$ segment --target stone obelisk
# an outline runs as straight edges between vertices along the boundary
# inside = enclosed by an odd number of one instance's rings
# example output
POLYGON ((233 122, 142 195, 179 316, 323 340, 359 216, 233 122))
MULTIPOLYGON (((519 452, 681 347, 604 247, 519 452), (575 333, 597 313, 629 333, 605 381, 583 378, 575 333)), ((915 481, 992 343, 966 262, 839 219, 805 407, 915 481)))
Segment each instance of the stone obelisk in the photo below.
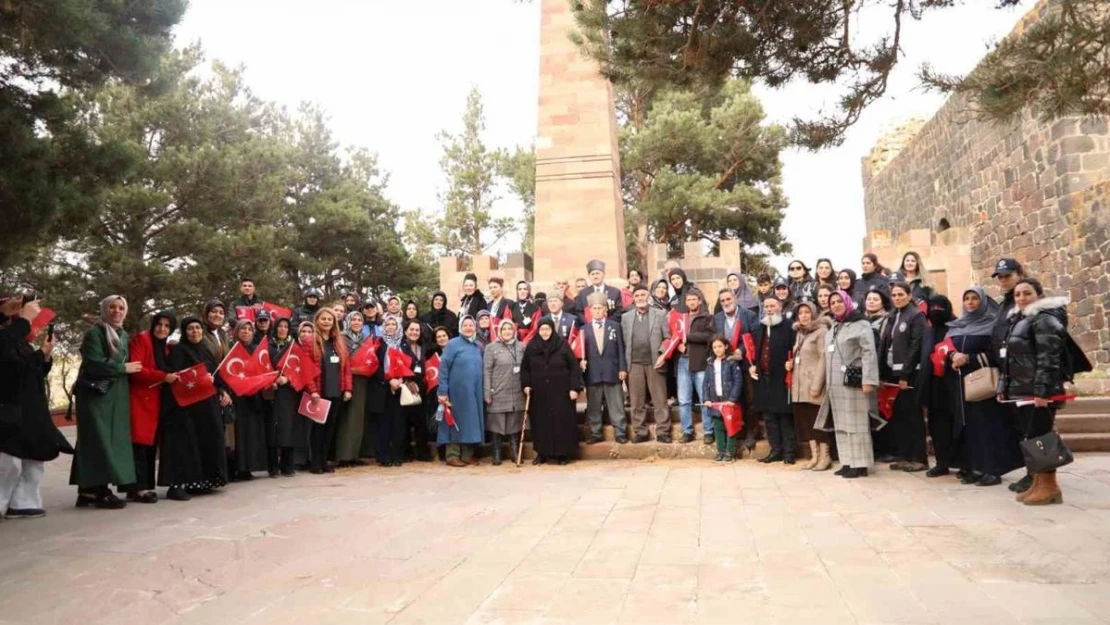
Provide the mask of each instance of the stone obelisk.
POLYGON ((569 280, 586 275, 585 266, 588 260, 596 258, 606 262, 608 277, 624 278, 626 262, 616 118, 612 84, 599 74, 597 64, 582 54, 568 35, 577 28, 568 0, 542 0, 538 121, 536 144, 536 184, 534 278, 537 283, 549 284, 560 278, 569 280))

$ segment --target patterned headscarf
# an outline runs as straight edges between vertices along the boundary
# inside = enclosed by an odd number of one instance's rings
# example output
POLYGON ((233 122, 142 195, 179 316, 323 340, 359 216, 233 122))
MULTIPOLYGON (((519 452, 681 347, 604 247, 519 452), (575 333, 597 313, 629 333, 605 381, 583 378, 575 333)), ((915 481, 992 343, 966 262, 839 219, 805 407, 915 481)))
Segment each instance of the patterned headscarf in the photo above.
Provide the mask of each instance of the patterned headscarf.
POLYGON ((102 320, 99 325, 104 329, 109 345, 109 356, 114 358, 120 349, 121 341, 119 332, 122 328, 122 324, 114 326, 108 322, 109 305, 116 301, 122 301, 124 308, 124 319, 129 308, 126 299, 119 295, 110 295, 100 301, 99 306, 102 320))
POLYGON ((850 295, 846 291, 838 289, 833 293, 840 297, 844 304, 845 310, 843 314, 834 316, 838 322, 844 322, 855 309, 855 304, 850 295))

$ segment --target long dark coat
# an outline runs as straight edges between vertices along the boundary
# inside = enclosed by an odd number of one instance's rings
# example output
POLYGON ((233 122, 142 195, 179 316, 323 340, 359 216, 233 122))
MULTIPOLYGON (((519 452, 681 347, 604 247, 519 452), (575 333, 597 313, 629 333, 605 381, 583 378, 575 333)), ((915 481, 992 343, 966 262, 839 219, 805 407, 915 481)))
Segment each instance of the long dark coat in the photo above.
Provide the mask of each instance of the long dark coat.
POLYGON ((786 371, 785 366, 795 341, 795 334, 789 322, 785 319, 777 325, 771 328, 770 337, 770 371, 766 372, 759 366, 763 345, 768 339, 767 325, 762 325, 753 336, 755 344, 755 355, 751 361, 759 370, 759 379, 753 382, 755 412, 759 413, 792 414, 793 408, 790 399, 790 390, 786 382, 786 371))
POLYGON ((16 458, 41 461, 54 460, 61 453, 73 453, 73 449, 65 438, 54 425, 48 408, 45 390, 45 378, 51 368, 52 362, 45 359, 41 351, 36 350, 24 339, 31 331, 29 322, 18 317, 7 329, 0 329, 0 403, 18 405, 19 421, 8 425, 0 424, 0 451, 16 458))
POLYGON ((136 483, 131 441, 129 381, 124 367, 129 358, 129 337, 125 331, 119 330, 120 344, 116 355, 110 355, 106 333, 102 326, 96 324, 85 333, 80 350, 82 361, 80 376, 98 380, 112 380, 110 389, 103 396, 78 388, 75 397, 77 412, 78 443, 71 471, 70 483, 82 488, 105 486, 110 483, 120 487, 136 483))
MULTIPOLYGON (((165 415, 162 426, 158 486, 194 487, 199 488, 224 486, 228 481, 227 457, 225 451, 225 431, 217 394, 211 398, 183 407, 173 400, 173 406, 165 415)), ((190 350, 182 343, 171 348, 169 364, 172 370, 181 371, 197 364, 204 364, 207 371, 214 375, 217 364, 207 349, 190 350), (195 353, 202 354, 200 358, 196 358, 195 353)))
POLYGON ((567 343, 555 333, 551 340, 558 343, 549 349, 542 349, 542 342, 537 336, 525 351, 521 373, 521 385, 532 389, 528 416, 535 452, 547 456, 573 456, 577 453, 579 436, 575 403, 569 396, 570 391, 583 391, 583 382, 580 366, 567 343))

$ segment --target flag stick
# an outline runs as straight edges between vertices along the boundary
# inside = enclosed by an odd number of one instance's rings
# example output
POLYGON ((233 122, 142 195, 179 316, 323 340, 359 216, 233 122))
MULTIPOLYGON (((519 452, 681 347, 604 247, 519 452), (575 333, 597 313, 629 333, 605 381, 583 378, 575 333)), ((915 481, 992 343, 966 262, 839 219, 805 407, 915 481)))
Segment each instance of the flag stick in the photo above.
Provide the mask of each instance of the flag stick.
POLYGON ((526 396, 526 402, 524 410, 520 440, 516 462, 518 467, 521 465, 525 433, 527 422, 530 403, 530 394, 526 396))

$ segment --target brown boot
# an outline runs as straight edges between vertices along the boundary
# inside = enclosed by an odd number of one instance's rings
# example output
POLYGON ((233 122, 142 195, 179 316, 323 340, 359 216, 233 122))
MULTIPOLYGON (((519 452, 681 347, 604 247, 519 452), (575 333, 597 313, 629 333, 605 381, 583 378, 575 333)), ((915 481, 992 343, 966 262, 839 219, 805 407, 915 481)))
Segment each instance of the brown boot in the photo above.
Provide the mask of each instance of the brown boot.
POLYGON ((818 461, 812 470, 817 471, 825 471, 831 468, 832 463, 830 447, 828 443, 820 443, 818 446, 818 461))
POLYGON ((1063 503, 1062 493, 1057 483, 1055 470, 1039 475, 1040 479, 1031 490, 1032 494, 1026 497, 1023 503, 1026 505, 1046 505, 1063 503))
POLYGON ((802 470, 811 470, 818 464, 819 456, 818 443, 814 440, 809 440, 810 454, 810 458, 799 468, 802 470))
POLYGON ((1033 481, 1029 488, 1017 494, 1015 500, 1019 502, 1024 502, 1030 495, 1036 491, 1038 486, 1041 481, 1041 474, 1032 474, 1033 481))

